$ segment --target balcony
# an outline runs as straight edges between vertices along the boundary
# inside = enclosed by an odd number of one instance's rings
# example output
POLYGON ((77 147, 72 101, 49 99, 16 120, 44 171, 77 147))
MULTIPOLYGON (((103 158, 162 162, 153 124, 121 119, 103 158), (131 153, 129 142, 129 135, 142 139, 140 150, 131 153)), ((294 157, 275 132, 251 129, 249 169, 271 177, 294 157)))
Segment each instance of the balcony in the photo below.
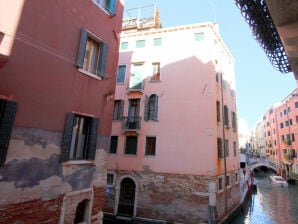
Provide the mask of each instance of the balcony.
POLYGON ((138 92, 143 93, 144 87, 144 83, 142 80, 141 82, 135 83, 129 83, 128 88, 127 86, 127 91, 130 92, 138 92))
POLYGON ((141 127, 141 117, 124 117, 122 123, 122 130, 125 131, 139 131, 141 127))

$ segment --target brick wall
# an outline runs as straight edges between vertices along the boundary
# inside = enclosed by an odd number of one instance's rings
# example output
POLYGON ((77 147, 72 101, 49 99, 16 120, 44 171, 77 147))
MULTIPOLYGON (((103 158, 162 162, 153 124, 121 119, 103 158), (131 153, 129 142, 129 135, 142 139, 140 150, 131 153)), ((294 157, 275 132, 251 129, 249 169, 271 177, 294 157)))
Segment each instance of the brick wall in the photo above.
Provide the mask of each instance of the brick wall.
POLYGON ((60 211, 63 199, 62 195, 56 199, 47 201, 38 200, 34 200, 23 203, 15 204, 10 205, 0 209, 0 223, 3 224, 19 223, 32 224, 37 224, 35 223, 41 224, 45 223, 50 224, 55 224, 59 223, 60 211))

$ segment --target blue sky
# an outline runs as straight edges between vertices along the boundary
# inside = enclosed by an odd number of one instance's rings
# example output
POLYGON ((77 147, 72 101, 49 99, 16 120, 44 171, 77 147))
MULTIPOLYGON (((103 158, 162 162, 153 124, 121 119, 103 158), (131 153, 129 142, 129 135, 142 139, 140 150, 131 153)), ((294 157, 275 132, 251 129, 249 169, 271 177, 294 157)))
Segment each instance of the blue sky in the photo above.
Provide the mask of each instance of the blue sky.
POLYGON ((296 88, 296 83, 293 73, 284 74, 276 70, 271 64, 264 51, 253 37, 249 27, 233 0, 190 0, 186 1, 170 0, 125 0, 125 8, 131 8, 149 5, 156 4, 159 10, 163 27, 169 27, 196 23, 205 22, 217 22, 219 25, 220 34, 235 59, 236 86, 237 92, 237 110, 238 116, 246 120, 250 128, 254 126, 259 118, 266 112, 268 108, 285 97, 296 88))

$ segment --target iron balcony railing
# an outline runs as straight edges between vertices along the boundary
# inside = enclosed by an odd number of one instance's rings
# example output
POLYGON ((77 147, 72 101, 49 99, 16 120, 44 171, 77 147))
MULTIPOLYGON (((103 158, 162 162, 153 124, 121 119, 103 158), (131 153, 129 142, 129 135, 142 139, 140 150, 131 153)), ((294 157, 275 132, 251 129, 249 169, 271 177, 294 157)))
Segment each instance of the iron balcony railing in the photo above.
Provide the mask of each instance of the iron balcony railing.
POLYGON ((129 92, 143 92, 144 88, 144 82, 142 81, 143 82, 135 83, 129 83, 128 87, 127 88, 129 92))
POLYGON ((123 118, 122 129, 125 130, 140 130, 141 126, 141 117, 125 117, 123 118))

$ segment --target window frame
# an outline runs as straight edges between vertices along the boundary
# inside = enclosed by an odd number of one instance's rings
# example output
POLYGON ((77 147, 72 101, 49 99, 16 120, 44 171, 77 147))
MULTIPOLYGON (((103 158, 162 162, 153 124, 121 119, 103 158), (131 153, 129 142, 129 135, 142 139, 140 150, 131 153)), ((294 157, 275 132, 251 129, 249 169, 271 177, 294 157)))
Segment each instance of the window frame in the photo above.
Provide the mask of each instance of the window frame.
POLYGON ((145 156, 156 156, 156 141, 157 143, 156 139, 157 140, 156 136, 146 136, 145 147, 145 156), (150 146, 148 143, 149 143, 148 141, 149 139, 154 140, 150 142, 150 146), (147 148, 150 147, 150 149, 147 148))
POLYGON ((159 102, 159 98, 157 94, 152 94, 148 97, 146 94, 145 99, 145 103, 144 116, 144 120, 147 121, 151 120, 152 121, 158 121, 159 102), (154 100, 154 104, 153 102, 154 100))
POLYGON ((106 74, 105 74, 107 62, 108 54, 108 43, 104 42, 99 38, 87 30, 87 29, 83 28, 82 30, 81 28, 81 33, 78 51, 77 56, 76 65, 79 69, 80 72, 87 75, 97 79, 101 79, 105 78, 106 74), (99 48, 99 52, 96 64, 96 72, 94 73, 90 72, 88 68, 84 68, 85 61, 86 59, 85 54, 87 50, 87 48, 88 40, 92 40, 94 42, 98 43, 99 48))
POLYGON ((5 99, 0 99, 0 165, 4 164, 6 160, 8 150, 10 142, 12 130, 14 125, 18 104, 16 101, 7 100, 5 99))
POLYGON ((137 155, 138 143, 138 136, 130 135, 128 136, 126 136, 125 140, 124 151, 124 155, 129 156, 135 156, 137 155), (129 146, 128 145, 128 139, 135 139, 135 142, 133 143, 135 148, 136 149, 134 149, 131 151, 130 152, 127 150, 129 146))
POLYGON ((127 68, 126 64, 122 65, 118 65, 117 73, 116 84, 124 84, 125 83, 126 73, 127 68), (123 70, 120 70, 120 67, 124 67, 124 68, 123 81, 122 80, 122 79, 118 81, 119 77, 119 71, 123 71, 123 70))
POLYGON ((115 171, 112 171, 108 170, 107 173, 107 179, 106 183, 108 187, 114 187, 116 182, 116 175, 115 171), (113 181, 110 185, 108 178, 108 175, 112 175, 113 177, 113 181))
POLYGON ((113 115, 113 121, 121 121, 123 118, 124 102, 124 100, 114 100, 113 115))
MULTIPOLYGON (((97 146, 97 137, 99 122, 99 118, 98 118, 94 116, 82 115, 78 113, 67 112, 66 117, 63 135, 61 147, 61 151, 60 160, 61 162, 76 161, 94 161, 95 159, 96 150, 97 146), (84 150, 86 150, 85 154, 83 158, 71 158, 71 151, 74 150, 78 150, 76 149, 72 149, 73 145, 74 128, 75 122, 75 117, 90 119, 90 123, 88 129, 88 133, 86 134, 87 138, 85 139, 84 140, 86 145, 84 146, 84 150)), ((78 137, 77 134, 76 137, 78 137)))
POLYGON ((150 78, 150 82, 157 82, 161 81, 160 70, 160 62, 152 62, 152 74, 150 78))
POLYGON ((110 138, 110 143, 109 154, 117 154, 118 145, 119 137, 115 135, 112 135, 110 138), (113 152, 112 150, 113 148, 113 152))
POLYGON ((102 9, 103 9, 103 11, 112 16, 116 15, 115 14, 116 4, 117 1, 115 0, 92 0, 94 3, 102 9), (109 3, 111 4, 108 4, 109 3))

